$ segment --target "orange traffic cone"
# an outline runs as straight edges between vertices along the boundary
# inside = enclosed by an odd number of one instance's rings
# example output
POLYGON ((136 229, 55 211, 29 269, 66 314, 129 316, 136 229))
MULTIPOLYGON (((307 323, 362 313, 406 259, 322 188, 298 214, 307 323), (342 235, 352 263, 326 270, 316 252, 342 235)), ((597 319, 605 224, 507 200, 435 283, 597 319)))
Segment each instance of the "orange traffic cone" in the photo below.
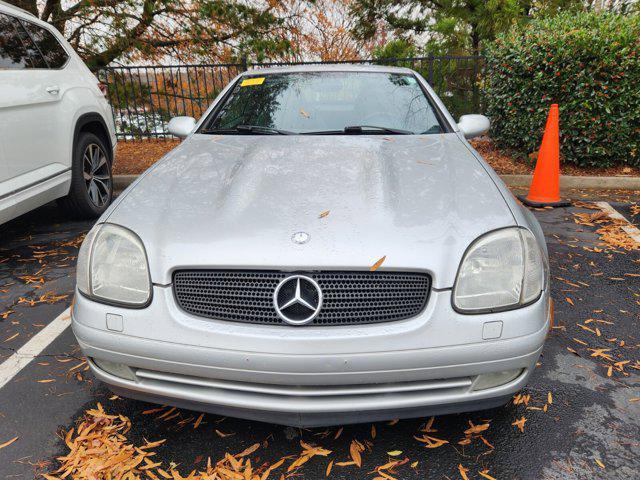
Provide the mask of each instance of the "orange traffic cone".
POLYGON ((533 177, 528 196, 519 198, 526 204, 533 207, 556 206, 568 206, 570 202, 561 200, 560 195, 559 177, 560 173, 559 168, 559 113, 558 104, 552 104, 548 115, 541 146, 539 152, 533 177))

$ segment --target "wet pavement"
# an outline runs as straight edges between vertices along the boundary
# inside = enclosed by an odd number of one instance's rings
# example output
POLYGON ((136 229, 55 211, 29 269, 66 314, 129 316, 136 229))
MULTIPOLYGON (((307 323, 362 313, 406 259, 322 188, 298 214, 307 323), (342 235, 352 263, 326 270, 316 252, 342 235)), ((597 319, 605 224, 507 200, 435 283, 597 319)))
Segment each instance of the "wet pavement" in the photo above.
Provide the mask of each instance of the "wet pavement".
MULTIPOLYGON (((168 469, 174 464, 185 478, 193 469, 204 468, 208 456, 214 461, 260 442, 260 448, 251 455, 253 465, 272 464, 286 456, 291 456, 268 478, 278 478, 301 453, 300 440, 332 450, 327 457, 316 456, 290 474, 307 479, 325 478, 328 463, 334 461, 329 479, 385 478, 373 469, 396 459, 402 463, 386 473, 398 479, 448 478, 547 479, 627 479, 640 477, 640 292, 640 252, 613 251, 601 245, 594 226, 577 224, 572 213, 593 211, 571 206, 564 209, 534 211, 543 226, 549 247, 557 326, 550 334, 537 369, 521 397, 500 408, 474 413, 436 417, 430 428, 425 428, 428 418, 305 430, 235 419, 165 408, 157 412, 158 406, 115 397, 89 373, 69 328, 0 390, 0 445, 18 436, 16 441, 0 450, 0 478, 33 478, 58 467, 55 458, 67 452, 60 436, 99 401, 107 412, 129 416, 133 426, 126 436, 133 445, 166 438, 154 458, 168 469), (362 467, 339 464, 351 460, 349 447, 354 439, 363 444, 362 467), (431 449, 415 438, 425 435, 448 442, 431 449)), ((5 360, 69 306, 73 289, 75 256, 82 237, 90 227, 90 222, 69 222, 51 204, 0 227, 0 362, 5 360)), ((639 223, 631 204, 639 198, 624 194, 604 198, 630 220, 639 223)), ((575 195, 582 201, 594 194, 580 193, 575 195)))

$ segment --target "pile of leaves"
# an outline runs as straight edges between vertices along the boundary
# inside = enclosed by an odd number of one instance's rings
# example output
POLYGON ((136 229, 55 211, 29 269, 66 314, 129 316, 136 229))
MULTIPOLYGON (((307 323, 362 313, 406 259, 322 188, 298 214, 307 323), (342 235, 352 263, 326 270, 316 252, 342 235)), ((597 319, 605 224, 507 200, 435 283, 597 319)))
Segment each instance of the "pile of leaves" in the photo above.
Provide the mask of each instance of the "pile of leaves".
MULTIPOLYGON (((194 469, 184 476, 173 461, 167 468, 157 458, 156 449, 164 444, 165 440, 149 441, 145 440, 143 446, 136 446, 128 440, 127 435, 132 426, 130 419, 122 415, 108 414, 99 402, 95 408, 87 410, 74 428, 61 434, 68 451, 66 455, 56 458, 61 465, 55 471, 41 475, 47 480, 79 479, 88 480, 109 480, 114 479, 143 480, 258 480, 304 478, 303 467, 315 457, 328 460, 324 473, 324 477, 330 477, 334 468, 353 467, 362 468, 364 455, 371 453, 376 433, 375 425, 371 427, 371 439, 358 440, 354 438, 349 444, 348 452, 339 453, 336 460, 330 459, 334 451, 300 440, 301 449, 298 454, 281 454, 280 460, 270 463, 252 455, 262 448, 266 448, 269 442, 255 443, 238 454, 225 453, 217 462, 207 457, 206 466, 194 469)), ((403 475, 397 470, 404 466, 417 472, 418 460, 412 461, 399 450, 387 451, 388 460, 367 472, 367 478, 374 480, 398 480, 403 475)), ((490 419, 478 424, 469 421, 463 437, 455 443, 462 447, 478 442, 488 448, 483 454, 491 453, 495 448, 485 437, 491 426, 490 419)), ((419 430, 414 438, 427 449, 435 449, 451 444, 449 440, 436 437, 438 430, 434 428, 435 417, 431 417, 419 430)), ((513 398, 514 405, 520 405, 526 409, 546 411, 553 400, 549 391, 544 408, 529 406, 530 395, 519 394, 513 398)), ((177 409, 161 407, 147 412, 163 414, 158 418, 168 418, 177 409)), ((335 433, 328 430, 314 434, 323 438, 330 435, 337 439, 344 430, 341 426, 335 433)), ((524 416, 510 424, 523 434, 526 420, 524 416)), ((476 471, 480 477, 490 480, 495 480, 487 468, 476 471)), ((457 468, 462 478, 467 480, 470 469, 460 464, 457 468)), ((197 428, 203 419, 204 413, 198 417, 192 428, 197 428)), ((393 427, 399 420, 393 420, 387 424, 393 427)), ((16 437, 4 445, 15 442, 16 437)))
MULTIPOLYGON (((640 243, 636 242, 633 237, 628 234, 625 229, 629 224, 623 220, 612 218, 605 212, 598 210, 596 213, 590 213, 582 212, 573 214, 575 223, 586 226, 597 227, 596 233, 600 236, 601 243, 598 245, 604 248, 627 250, 625 251, 640 250, 640 243)), ((576 206, 592 209, 597 209, 596 205, 583 202, 577 202, 576 206)))
POLYGON ((516 27, 506 34, 500 36, 488 51, 488 79, 486 87, 487 112, 492 121, 491 136, 499 146, 513 148, 524 156, 536 150, 541 140, 549 107, 553 103, 558 103, 560 111, 561 153, 564 161, 585 167, 609 167, 615 165, 640 165, 640 40, 640 16, 627 16, 611 13, 579 13, 567 12, 553 17, 533 21, 516 27))
POLYGON ((87 410, 77 426, 64 434, 64 441, 69 450, 67 454, 57 459, 60 463, 60 467, 52 473, 42 475, 48 480, 61 480, 66 478, 95 480, 118 479, 138 480, 143 478, 154 480, 214 480, 266 480, 273 477, 272 473, 281 467, 288 473, 295 471, 314 456, 328 456, 331 451, 301 441, 302 451, 297 459, 289 464, 285 470, 283 466, 290 457, 284 457, 272 464, 253 465, 249 456, 261 447, 259 442, 234 455, 226 453, 223 458, 214 463, 208 458, 204 470, 193 470, 185 477, 181 476, 175 465, 163 469, 162 462, 154 461, 156 453, 153 449, 163 444, 165 440, 151 442, 147 441, 141 446, 135 446, 128 442, 126 435, 131 428, 130 419, 122 415, 112 415, 107 413, 99 402, 96 408, 87 410))

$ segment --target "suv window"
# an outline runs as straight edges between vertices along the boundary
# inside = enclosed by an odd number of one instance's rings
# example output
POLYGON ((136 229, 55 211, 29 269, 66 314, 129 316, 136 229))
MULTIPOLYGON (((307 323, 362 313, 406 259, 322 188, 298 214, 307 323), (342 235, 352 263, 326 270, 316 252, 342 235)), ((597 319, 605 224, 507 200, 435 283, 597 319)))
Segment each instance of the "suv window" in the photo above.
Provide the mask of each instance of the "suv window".
POLYGON ((21 28, 17 20, 7 15, 0 13, 0 69, 18 69, 33 68, 33 62, 29 51, 25 47, 21 33, 26 36, 26 32, 21 28))
POLYGON ((68 54, 55 37, 49 30, 24 20, 19 20, 26 30, 44 58, 49 68, 55 69, 62 68, 66 63, 68 58, 68 54))

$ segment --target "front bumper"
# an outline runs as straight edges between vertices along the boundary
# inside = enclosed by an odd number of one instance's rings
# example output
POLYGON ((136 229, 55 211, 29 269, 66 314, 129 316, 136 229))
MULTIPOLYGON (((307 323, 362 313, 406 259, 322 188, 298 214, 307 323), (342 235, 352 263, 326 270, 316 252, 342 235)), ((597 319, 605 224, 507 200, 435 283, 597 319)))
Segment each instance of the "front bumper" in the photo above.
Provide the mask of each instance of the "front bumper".
POLYGON ((77 294, 73 312, 73 329, 95 375, 122 396, 231 416, 298 426, 315 426, 413 417, 484 409, 504 404, 512 394, 522 388, 535 368, 549 326, 547 294, 536 304, 515 311, 473 316, 458 315, 450 308, 450 291, 434 291, 427 308, 421 316, 405 321, 372 325, 328 327, 284 327, 217 322, 191 316, 177 309, 172 302, 170 287, 154 287, 154 301, 143 310, 129 310, 95 303, 77 294), (479 374, 522 369, 520 376, 506 384, 484 390, 473 390, 473 384, 479 374), (135 376, 135 381, 116 377, 97 367, 93 358, 128 365, 135 376), (502 337, 483 341, 483 323, 496 320, 503 321, 502 337), (122 332, 108 331, 105 325, 106 313, 125 316, 122 332), (446 326, 459 341, 452 343, 442 329, 446 326), (470 322, 467 328, 460 328, 462 323, 470 322))

